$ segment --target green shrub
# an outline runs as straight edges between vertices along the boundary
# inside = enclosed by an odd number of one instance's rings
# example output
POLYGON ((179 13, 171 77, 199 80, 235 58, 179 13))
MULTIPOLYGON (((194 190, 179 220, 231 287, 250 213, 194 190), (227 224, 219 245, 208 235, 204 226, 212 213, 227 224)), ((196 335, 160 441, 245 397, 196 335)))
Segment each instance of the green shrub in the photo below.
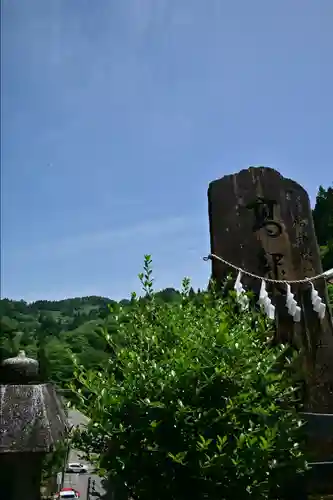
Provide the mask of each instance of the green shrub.
POLYGON ((81 398, 79 409, 91 419, 87 432, 80 435, 79 444, 85 452, 98 454, 97 466, 110 476, 113 486, 125 485, 131 497, 142 500, 225 499, 268 498, 271 491, 278 492, 287 476, 303 469, 305 464, 298 442, 301 424, 295 412, 289 408, 294 407, 295 392, 287 370, 276 368, 287 361, 287 349, 283 346, 272 348, 267 345, 267 339, 271 334, 269 323, 257 312, 240 312, 233 296, 223 299, 212 291, 201 293, 194 301, 191 297, 189 280, 184 280, 180 301, 165 303, 156 300, 152 285, 150 256, 146 256, 144 272, 140 277, 145 294, 145 299, 138 299, 134 294, 129 308, 118 307, 111 312, 117 324, 117 343, 104 332, 111 348, 109 368, 103 372, 78 370, 77 377, 83 389, 75 394, 81 398))

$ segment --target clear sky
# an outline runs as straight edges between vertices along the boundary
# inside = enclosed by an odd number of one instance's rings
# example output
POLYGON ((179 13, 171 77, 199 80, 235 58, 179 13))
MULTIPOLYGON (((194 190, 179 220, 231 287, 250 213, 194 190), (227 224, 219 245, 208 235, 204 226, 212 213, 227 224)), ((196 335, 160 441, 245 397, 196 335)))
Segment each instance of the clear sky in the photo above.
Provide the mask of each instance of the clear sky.
POLYGON ((206 190, 211 180, 253 165, 271 166, 302 184, 314 200, 319 183, 327 187, 333 182, 333 0, 2 0, 2 162, 1 295, 25 300, 50 299, 96 294, 120 299, 139 289, 137 277, 145 253, 152 253, 157 288, 179 285, 183 276, 191 276, 195 287, 206 285, 211 266, 200 259, 209 251, 207 203, 206 190))

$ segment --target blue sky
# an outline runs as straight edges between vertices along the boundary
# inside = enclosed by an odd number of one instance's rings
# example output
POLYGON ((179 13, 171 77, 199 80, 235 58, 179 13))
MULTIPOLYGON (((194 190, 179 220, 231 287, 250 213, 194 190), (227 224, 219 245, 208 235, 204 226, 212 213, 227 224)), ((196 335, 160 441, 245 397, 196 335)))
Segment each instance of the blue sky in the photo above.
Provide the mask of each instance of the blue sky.
POLYGON ((144 253, 152 253, 157 288, 179 285, 183 276, 191 276, 195 287, 206 285, 211 267, 200 258, 209 252, 208 220, 206 190, 211 180, 253 165, 271 166, 302 184, 314 199, 319 184, 330 185, 333 180, 332 158, 333 154, 333 4, 332 0, 231 0, 3 0, 2 5, 2 159, 1 295, 25 300, 50 299, 96 294, 119 299, 138 289, 137 274, 140 270, 144 253))

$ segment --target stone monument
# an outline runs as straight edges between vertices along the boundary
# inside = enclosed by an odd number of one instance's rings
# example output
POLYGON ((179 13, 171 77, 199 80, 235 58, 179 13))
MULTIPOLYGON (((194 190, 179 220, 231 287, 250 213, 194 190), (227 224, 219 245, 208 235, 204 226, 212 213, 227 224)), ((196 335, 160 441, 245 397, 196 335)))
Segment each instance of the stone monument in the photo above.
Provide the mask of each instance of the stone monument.
POLYGON ((18 356, 3 361, 1 369, 0 402, 0 497, 7 500, 40 500, 41 476, 43 461, 47 453, 53 450, 56 443, 66 437, 68 428, 66 416, 62 405, 52 384, 39 382, 39 366, 36 360, 26 357, 24 351, 20 351, 18 356))
MULTIPOLYGON (((226 260, 236 266, 261 277, 279 280, 300 280, 313 277, 322 273, 321 260, 314 227, 309 199, 306 191, 293 180, 285 178, 274 169, 262 167, 251 167, 236 174, 228 175, 210 183, 208 193, 211 248, 211 253, 226 260)), ((324 317, 320 318, 314 310, 311 297, 311 283, 294 283, 291 287, 301 311, 300 321, 295 322, 288 312, 286 305, 287 286, 283 283, 271 284, 267 281, 267 290, 276 308, 275 320, 276 342, 289 342, 303 349, 308 392, 305 403, 308 410, 321 413, 333 413, 333 339, 332 318, 328 305, 324 317)), ((212 257, 212 275, 219 285, 233 268, 212 257)), ((327 289, 325 279, 316 279, 314 285, 324 303, 328 303, 327 289)), ((252 290, 259 293, 261 282, 244 274, 241 281, 252 290)))

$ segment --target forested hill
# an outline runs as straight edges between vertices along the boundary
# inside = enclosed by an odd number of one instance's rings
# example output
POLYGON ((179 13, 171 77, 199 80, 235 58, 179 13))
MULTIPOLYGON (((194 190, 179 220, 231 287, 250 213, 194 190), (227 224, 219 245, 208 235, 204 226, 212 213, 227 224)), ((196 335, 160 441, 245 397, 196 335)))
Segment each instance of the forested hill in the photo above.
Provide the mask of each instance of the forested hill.
MULTIPOLYGON (((45 377, 61 384, 71 379, 73 374, 72 352, 76 355, 79 362, 87 368, 98 367, 109 359, 106 343, 99 331, 102 325, 106 326, 108 332, 112 334, 112 315, 109 310, 109 306, 116 305, 115 301, 104 297, 90 296, 73 298, 59 301, 40 300, 30 304, 23 301, 14 301, 7 299, 0 300, 0 359, 17 353, 20 348, 26 350, 27 354, 36 357, 44 357, 45 377)), ((313 214, 318 241, 321 251, 323 266, 325 270, 333 267, 333 187, 326 189, 320 187, 313 214)), ((157 293, 158 300, 169 301, 178 300, 180 295, 176 290, 169 288, 157 293)), ((119 303, 125 307, 131 307, 130 300, 124 300, 119 303)), ((331 304, 333 302, 333 285, 330 289, 331 304)))
MULTIPOLYGON (((109 333, 112 332, 112 318, 109 307, 118 303, 106 297, 89 296, 91 297, 80 297, 57 301, 40 300, 29 304, 24 301, 15 301, 7 299, 0 300, 0 358, 5 358, 23 348, 30 356, 37 357, 42 351, 47 360, 46 364, 48 372, 45 376, 60 384, 71 379, 73 373, 72 352, 76 355, 80 363, 87 367, 94 368, 107 360, 106 343, 100 333, 100 328, 105 325, 109 333)), ((167 301, 177 300, 180 295, 176 290, 170 288, 160 292, 156 295, 160 300, 167 301)), ((123 300, 118 304, 130 308, 130 300, 123 300)))

